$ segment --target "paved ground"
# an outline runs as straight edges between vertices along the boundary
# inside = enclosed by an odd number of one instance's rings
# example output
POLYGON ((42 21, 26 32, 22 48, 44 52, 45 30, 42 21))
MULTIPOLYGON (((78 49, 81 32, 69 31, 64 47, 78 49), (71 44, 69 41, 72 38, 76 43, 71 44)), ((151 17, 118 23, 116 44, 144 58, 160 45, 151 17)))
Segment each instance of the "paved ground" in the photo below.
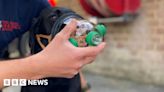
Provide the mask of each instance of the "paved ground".
MULTIPOLYGON (((140 84, 125 80, 121 80, 109 78, 98 75, 86 73, 85 75, 87 79, 91 84, 92 86, 92 91, 90 92, 164 92, 164 87, 153 86, 151 85, 146 85, 140 84)), ((21 87, 11 87, 6 89, 2 92, 19 92, 20 88, 21 87)))
POLYGON ((92 87, 92 92, 164 92, 164 87, 161 87, 149 85, 145 85, 137 83, 131 82, 132 81, 122 80, 118 80, 114 79, 101 76, 92 74, 88 74, 87 72, 86 76, 87 80, 91 83, 92 87))

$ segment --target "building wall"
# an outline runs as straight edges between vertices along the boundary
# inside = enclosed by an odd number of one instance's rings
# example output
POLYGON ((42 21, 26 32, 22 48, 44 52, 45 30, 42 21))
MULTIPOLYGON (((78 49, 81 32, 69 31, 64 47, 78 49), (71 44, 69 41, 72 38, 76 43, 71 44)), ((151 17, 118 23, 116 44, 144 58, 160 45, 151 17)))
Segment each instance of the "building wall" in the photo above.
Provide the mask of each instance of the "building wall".
MULTIPOLYGON (((133 21, 133 22, 125 24, 107 24, 109 29, 106 38, 107 45, 106 48, 102 54, 98 56, 98 57, 94 63, 85 67, 85 70, 99 74, 106 75, 112 77, 127 79, 145 83, 149 83, 153 84, 164 85, 164 9, 164 0, 142 0, 142 3, 138 18, 133 21)), ((83 12, 78 2, 78 0, 59 0, 59 6, 63 6, 71 8, 80 14, 84 16, 88 16, 87 15, 84 11, 83 12)))

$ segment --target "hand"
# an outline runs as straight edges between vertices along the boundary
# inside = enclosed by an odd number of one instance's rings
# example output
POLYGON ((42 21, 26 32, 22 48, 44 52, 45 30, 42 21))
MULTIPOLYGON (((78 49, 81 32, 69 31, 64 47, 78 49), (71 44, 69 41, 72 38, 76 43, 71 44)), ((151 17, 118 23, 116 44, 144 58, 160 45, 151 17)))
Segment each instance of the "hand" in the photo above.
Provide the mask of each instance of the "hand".
POLYGON ((77 24, 76 20, 74 20, 66 26, 60 33, 58 33, 48 46, 43 50, 39 53, 34 56, 39 59, 37 59, 38 66, 40 67, 38 71, 40 71, 39 74, 40 75, 44 77, 58 77, 71 78, 76 75, 83 66, 92 62, 98 54, 102 51, 105 46, 105 43, 100 44, 99 46, 93 47, 84 47, 82 48, 73 46, 69 41, 68 39, 69 39, 72 32, 76 30, 76 26, 77 24))

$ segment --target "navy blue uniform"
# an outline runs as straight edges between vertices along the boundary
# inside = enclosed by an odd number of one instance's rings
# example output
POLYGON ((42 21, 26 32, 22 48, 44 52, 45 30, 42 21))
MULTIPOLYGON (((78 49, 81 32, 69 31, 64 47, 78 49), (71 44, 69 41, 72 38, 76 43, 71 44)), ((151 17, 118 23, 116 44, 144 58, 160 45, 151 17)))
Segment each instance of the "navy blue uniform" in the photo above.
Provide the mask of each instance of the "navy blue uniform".
POLYGON ((36 17, 40 12, 42 9, 49 6, 48 2, 45 0, 0 0, 0 51, 4 49, 12 40, 19 36, 20 36, 30 28, 30 25, 32 21, 32 18, 36 17))
MULTIPOLYGON (((45 7, 50 7, 47 1, 48 0, 0 0, 0 54, 2 54, 2 52, 8 45, 13 39, 20 36, 27 31, 28 31, 32 23, 32 20, 33 18, 38 16, 42 9, 47 8, 45 7)), ((47 86, 30 86, 24 87, 22 88, 22 92, 80 92, 80 79, 79 75, 76 75, 75 77, 71 79, 59 78, 50 78, 49 81, 49 85, 47 86)))

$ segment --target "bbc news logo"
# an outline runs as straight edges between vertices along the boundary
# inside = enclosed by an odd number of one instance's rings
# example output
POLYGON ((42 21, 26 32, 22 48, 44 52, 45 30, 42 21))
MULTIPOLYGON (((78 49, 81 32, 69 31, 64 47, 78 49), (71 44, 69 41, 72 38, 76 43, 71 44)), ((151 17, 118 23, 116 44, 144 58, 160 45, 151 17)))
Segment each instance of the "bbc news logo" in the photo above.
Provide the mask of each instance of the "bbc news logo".
POLYGON ((29 85, 36 86, 40 85, 40 86, 44 85, 42 86, 47 86, 48 84, 48 79, 37 80, 33 80, 21 79, 4 79, 3 81, 3 85, 6 86, 25 86, 29 85))

